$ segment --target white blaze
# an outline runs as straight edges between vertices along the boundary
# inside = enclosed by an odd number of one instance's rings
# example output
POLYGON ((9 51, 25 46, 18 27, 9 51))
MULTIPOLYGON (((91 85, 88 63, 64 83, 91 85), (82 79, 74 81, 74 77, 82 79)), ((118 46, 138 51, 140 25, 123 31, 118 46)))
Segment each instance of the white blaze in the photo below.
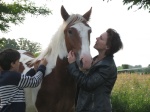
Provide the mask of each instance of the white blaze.
POLYGON ((79 53, 80 57, 80 61, 82 58, 83 64, 83 65, 85 68, 89 68, 91 66, 92 58, 91 54, 90 53, 90 46, 89 48, 90 45, 88 37, 88 32, 91 28, 82 23, 78 23, 72 26, 72 27, 77 29, 79 33, 81 40, 82 43, 81 50, 79 53))

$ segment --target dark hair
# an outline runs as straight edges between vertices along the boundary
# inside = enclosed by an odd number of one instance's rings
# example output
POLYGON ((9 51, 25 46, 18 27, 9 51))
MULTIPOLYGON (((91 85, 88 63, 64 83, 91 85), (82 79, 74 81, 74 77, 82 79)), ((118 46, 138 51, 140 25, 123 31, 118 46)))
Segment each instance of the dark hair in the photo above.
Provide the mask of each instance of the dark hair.
POLYGON ((123 48, 123 44, 121 40, 120 36, 114 29, 108 28, 110 29, 107 29, 106 33, 107 31, 108 40, 107 38, 107 43, 105 44, 107 44, 109 48, 106 52, 106 55, 112 55, 117 52, 121 49, 123 48))
POLYGON ((11 67, 11 63, 15 63, 16 61, 20 59, 20 54, 17 50, 11 49, 4 49, 4 50, 0 52, 0 65, 3 70, 9 70, 11 67))

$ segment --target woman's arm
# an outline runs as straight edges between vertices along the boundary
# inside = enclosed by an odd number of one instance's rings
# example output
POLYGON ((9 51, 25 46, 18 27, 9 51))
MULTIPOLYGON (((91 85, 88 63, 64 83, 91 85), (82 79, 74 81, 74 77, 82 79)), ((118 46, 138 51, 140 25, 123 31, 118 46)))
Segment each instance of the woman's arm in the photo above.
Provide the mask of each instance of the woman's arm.
POLYGON ((87 90, 91 90, 94 89, 105 82, 109 76, 110 73, 109 72, 111 68, 108 66, 102 66, 96 70, 92 73, 87 75, 83 73, 83 72, 79 70, 75 62, 73 63, 72 63, 68 66, 68 70, 69 72, 73 77, 77 83, 79 87, 83 88, 87 90))

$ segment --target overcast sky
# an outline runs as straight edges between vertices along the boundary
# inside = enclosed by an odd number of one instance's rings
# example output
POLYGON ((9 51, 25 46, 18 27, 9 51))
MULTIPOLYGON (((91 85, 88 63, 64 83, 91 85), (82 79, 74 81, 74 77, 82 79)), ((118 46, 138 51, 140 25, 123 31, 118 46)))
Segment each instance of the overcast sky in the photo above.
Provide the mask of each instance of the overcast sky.
POLYGON ((98 55, 97 54, 97 52, 93 47, 95 43, 96 39, 100 34, 104 32, 109 28, 114 28, 120 35, 124 45, 124 49, 115 54, 115 59, 114 57, 117 66, 121 66, 123 64, 127 64, 135 66, 136 65, 141 65, 144 67, 148 66, 150 63, 150 27, 150 13, 148 13, 148 10, 137 10, 137 7, 133 7, 133 9, 131 10, 127 10, 128 6, 124 6, 121 0, 113 0, 107 3, 107 0, 103 1, 104 0, 33 0, 40 6, 46 3, 47 7, 51 9, 53 14, 48 16, 42 16, 34 17, 36 16, 27 15, 26 19, 23 23, 16 26, 12 25, 9 33, 2 33, 0 32, 1 37, 10 38, 15 38, 15 39, 23 37, 35 42, 39 42, 42 46, 43 51, 46 47, 47 47, 52 36, 57 30, 60 25, 61 25, 63 20, 62 19, 60 12, 61 5, 64 5, 65 9, 67 10, 69 14, 77 13, 82 15, 92 7, 92 11, 91 18, 89 22, 90 26, 92 27, 91 42, 91 52, 92 56, 98 55))

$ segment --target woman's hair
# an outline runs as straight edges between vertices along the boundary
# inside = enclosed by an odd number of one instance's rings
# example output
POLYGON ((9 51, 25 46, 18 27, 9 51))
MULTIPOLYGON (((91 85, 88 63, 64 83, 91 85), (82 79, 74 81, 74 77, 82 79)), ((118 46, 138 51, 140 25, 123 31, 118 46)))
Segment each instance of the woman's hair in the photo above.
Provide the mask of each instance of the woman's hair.
POLYGON ((11 67, 11 63, 15 63, 16 61, 20 59, 20 54, 17 50, 11 49, 6 49, 0 52, 0 66, 2 70, 9 70, 11 67))
POLYGON ((107 32, 106 30, 108 38, 107 39, 107 43, 105 44, 107 44, 109 48, 106 52, 105 54, 108 55, 112 55, 117 52, 121 49, 123 48, 123 44, 121 40, 120 35, 113 29, 109 28, 108 30, 107 28, 107 32))

